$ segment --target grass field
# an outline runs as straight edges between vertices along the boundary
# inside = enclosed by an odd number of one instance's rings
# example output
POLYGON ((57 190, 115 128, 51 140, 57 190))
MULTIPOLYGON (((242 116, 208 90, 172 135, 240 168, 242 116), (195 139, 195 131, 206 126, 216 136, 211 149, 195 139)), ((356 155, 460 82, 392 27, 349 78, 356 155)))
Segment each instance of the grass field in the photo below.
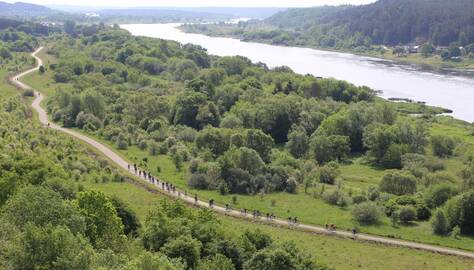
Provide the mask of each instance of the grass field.
POLYGON ((4 99, 16 95, 18 92, 18 90, 8 82, 8 77, 20 72, 20 71, 28 69, 32 66, 30 62, 28 62, 33 60, 27 53, 19 53, 15 52, 11 54, 13 55, 13 59, 6 62, 0 63, 0 99, 4 99))

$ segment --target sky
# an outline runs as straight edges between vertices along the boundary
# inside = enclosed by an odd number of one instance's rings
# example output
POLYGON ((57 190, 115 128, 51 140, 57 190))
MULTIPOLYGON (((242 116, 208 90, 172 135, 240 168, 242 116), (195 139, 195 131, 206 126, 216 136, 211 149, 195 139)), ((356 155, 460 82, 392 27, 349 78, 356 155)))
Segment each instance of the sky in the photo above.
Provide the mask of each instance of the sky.
MULTIPOLYGON (((18 0, 18 1, 45 5, 65 5, 98 7, 96 6, 109 7, 170 7, 251 7, 304 7, 324 5, 329 5, 352 4, 356 5, 374 2, 376 0, 132 0, 134 1, 126 0, 18 0)), ((17 1, 13 0, 6 0, 6 2, 12 3, 17 1)))

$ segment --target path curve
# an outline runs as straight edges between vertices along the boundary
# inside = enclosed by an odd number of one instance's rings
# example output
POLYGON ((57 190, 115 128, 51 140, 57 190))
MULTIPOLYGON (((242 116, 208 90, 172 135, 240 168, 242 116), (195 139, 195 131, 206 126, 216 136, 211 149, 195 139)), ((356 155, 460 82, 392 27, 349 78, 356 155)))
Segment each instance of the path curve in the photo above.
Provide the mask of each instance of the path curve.
MULTIPOLYGON (((40 122, 45 126, 65 133, 85 142, 95 148, 106 156, 114 163, 126 171, 130 172, 128 168, 129 163, 109 148, 89 137, 74 131, 49 122, 47 113, 40 105, 45 96, 19 80, 24 76, 38 70, 43 63, 41 59, 36 55, 44 48, 41 47, 31 54, 37 60, 37 66, 13 77, 10 80, 14 85, 24 90, 29 89, 34 90, 35 98, 32 104, 33 109, 37 111, 40 122)), ((465 251, 438 246, 388 238, 365 234, 357 234, 356 239, 360 241, 365 241, 378 243, 421 250, 447 255, 451 255, 474 259, 474 252, 465 251)), ((265 217, 259 217, 257 220, 284 227, 290 227, 294 229, 320 234, 328 234, 348 238, 353 238, 353 233, 345 231, 329 231, 323 227, 313 225, 301 224, 291 224, 286 220, 277 219, 269 220, 265 217)), ((162 192, 174 198, 180 199, 189 204, 194 204, 200 207, 209 207, 208 202, 199 201, 196 203, 194 198, 179 191, 169 192, 156 182, 153 185, 162 192)), ((253 219, 252 214, 243 214, 239 211, 229 210, 217 205, 211 208, 216 212, 230 216, 247 219, 253 219)), ((149 183, 144 177, 140 177, 143 181, 149 183)))

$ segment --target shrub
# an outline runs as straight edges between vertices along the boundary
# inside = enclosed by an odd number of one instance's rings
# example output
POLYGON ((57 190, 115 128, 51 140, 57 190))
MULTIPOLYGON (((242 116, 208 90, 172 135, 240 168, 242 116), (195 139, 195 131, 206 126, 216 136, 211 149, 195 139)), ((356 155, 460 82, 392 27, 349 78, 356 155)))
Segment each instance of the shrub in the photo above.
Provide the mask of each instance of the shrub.
POLYGON ((147 144, 146 140, 141 140, 138 144, 139 149, 141 150, 145 150, 147 148, 147 144))
POLYGON ((28 89, 24 91, 23 94, 24 97, 34 97, 34 90, 30 89, 28 89))
POLYGON ((352 210, 352 214, 354 219, 358 222, 364 224, 373 224, 378 222, 380 216, 380 212, 376 204, 372 202, 362 202, 362 203, 355 205, 352 210))
POLYGON ((458 196, 451 198, 446 204, 445 212, 447 216, 450 228, 454 228, 455 226, 459 226, 461 233, 470 235, 474 235, 474 189, 458 196))
POLYGON ((403 206, 399 209, 398 214, 398 216, 401 222, 402 222, 406 224, 416 219, 416 211, 414 207, 412 206, 403 206))
POLYGON ((197 173, 198 174, 191 174, 191 175, 188 180, 188 185, 193 188, 200 189, 206 189, 208 188, 208 184, 206 175, 197 173))
POLYGON ((429 207, 433 209, 443 205, 445 202, 453 196, 457 194, 457 190, 451 185, 447 184, 439 184, 441 185, 436 185, 431 187, 425 192, 424 199, 428 207, 429 207))
POLYGON ((87 129, 93 131, 97 130, 101 128, 102 124, 101 120, 92 114, 84 113, 85 112, 80 112, 77 116, 75 121, 75 125, 80 128, 83 129, 87 129))
POLYGON ((320 167, 319 172, 319 178, 321 183, 330 184, 334 184, 336 179, 339 174, 339 171, 337 167, 337 164, 333 163, 331 163, 320 167))
POLYGON ((323 200, 327 202, 328 204, 335 205, 342 207, 344 207, 348 205, 348 200, 345 196, 341 190, 337 189, 332 189, 334 190, 329 190, 325 192, 324 193, 322 196, 323 200))
POLYGON ((441 235, 447 235, 449 231, 447 218, 443 210, 442 209, 438 209, 433 216, 431 220, 431 224, 432 228, 434 234, 441 235))
POLYGON ((445 165, 443 161, 443 160, 437 158, 431 157, 426 157, 424 163, 424 165, 430 172, 434 172, 438 171, 443 170, 445 169, 445 165))
POLYGON ((286 182, 286 186, 285 191, 289 193, 296 193, 297 189, 297 183, 294 177, 290 177, 286 182))
POLYGON ((380 196, 380 194, 377 188, 373 187, 370 187, 368 190, 368 196, 367 196, 370 201, 374 201, 378 199, 380 196))
POLYGON ((157 143, 153 141, 151 141, 148 146, 149 154, 153 156, 155 156, 159 154, 160 153, 159 149, 160 151, 160 145, 157 143))
POLYGON ((431 145, 433 152, 433 154, 439 157, 448 157, 452 155, 455 147, 456 146, 456 142, 454 138, 448 136, 442 135, 435 135, 431 137, 431 145))
POLYGON ((428 220, 431 216, 431 211, 427 206, 426 204, 422 203, 417 203, 415 206, 416 212, 416 216, 418 220, 428 220))
POLYGON ((116 143, 118 149, 122 150, 126 150, 128 148, 128 144, 125 140, 121 139, 118 139, 116 143))
POLYGON ((381 183, 380 181, 379 187, 382 192, 386 192, 391 194, 398 195, 413 194, 416 190, 416 179, 410 174, 406 172, 394 171, 388 173, 383 177, 381 183))
POLYGON ((352 202, 355 204, 359 204, 367 201, 367 197, 362 195, 355 195, 354 197, 353 195, 352 202))

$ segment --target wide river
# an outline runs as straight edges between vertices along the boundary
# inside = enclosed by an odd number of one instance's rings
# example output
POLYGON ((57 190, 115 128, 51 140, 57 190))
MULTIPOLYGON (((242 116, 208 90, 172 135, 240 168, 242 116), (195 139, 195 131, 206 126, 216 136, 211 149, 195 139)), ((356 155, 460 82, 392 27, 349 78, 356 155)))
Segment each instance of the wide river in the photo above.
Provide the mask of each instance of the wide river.
POLYGON ((151 37, 172 40, 182 43, 191 43, 199 45, 207 49, 210 54, 221 56, 241 55, 250 59, 254 62, 265 62, 269 67, 282 66, 288 66, 296 72, 303 74, 311 74, 322 77, 332 77, 337 79, 346 80, 357 85, 365 85, 377 90, 382 91, 381 96, 387 98, 394 97, 412 99, 418 101, 423 101, 430 105, 439 106, 453 110, 453 116, 466 121, 474 122, 474 79, 447 75, 443 75, 411 69, 407 66, 392 64, 377 59, 350 54, 324 51, 306 48, 276 46, 258 43, 244 42, 237 39, 212 37, 198 34, 185 33, 176 28, 180 24, 131 24, 120 26, 129 31, 134 35, 151 37))

